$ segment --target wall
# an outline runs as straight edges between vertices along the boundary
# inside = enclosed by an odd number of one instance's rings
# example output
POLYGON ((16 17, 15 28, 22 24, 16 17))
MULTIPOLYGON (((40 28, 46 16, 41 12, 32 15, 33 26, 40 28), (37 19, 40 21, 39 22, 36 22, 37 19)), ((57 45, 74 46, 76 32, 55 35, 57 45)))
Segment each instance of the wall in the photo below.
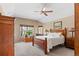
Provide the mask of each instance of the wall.
POLYGON ((4 12, 2 7, 0 5, 0 11, 1 15, 4 15, 4 12))
POLYGON ((70 16, 66 17, 59 20, 62 21, 62 27, 65 28, 65 27, 69 29, 74 28, 75 25, 74 22, 75 24, 74 20, 74 16, 70 16))
POLYGON ((51 22, 45 23, 43 24, 44 30, 43 30, 45 34, 45 30, 51 31, 49 30, 52 29, 53 29, 53 21, 51 22))
POLYGON ((40 23, 40 22, 29 19, 19 18, 15 18, 14 25, 14 38, 15 40, 13 41, 17 42, 20 38, 20 24, 29 25, 33 25, 35 30, 34 33, 34 34, 37 33, 37 27, 43 23, 40 23))
MULTIPOLYGON (((74 20, 74 16, 73 15, 71 16, 66 17, 59 19, 55 20, 44 24, 44 27, 49 30, 49 29, 53 29, 53 22, 60 21, 62 21, 62 28, 65 28, 66 26, 67 30, 71 30, 70 29, 75 27, 74 20)), ((68 36, 71 36, 71 33, 68 33, 68 36)))
MULTIPOLYGON (((67 30, 67 34, 68 32, 67 36, 70 37, 71 37, 72 33, 68 31, 72 29, 70 28, 75 28, 75 26, 74 22, 75 24, 74 20, 74 16, 69 16, 61 19, 59 19, 61 22, 62 20, 62 28, 65 28, 66 26, 67 30)), ((58 21, 58 20, 57 20, 57 21, 58 21)))

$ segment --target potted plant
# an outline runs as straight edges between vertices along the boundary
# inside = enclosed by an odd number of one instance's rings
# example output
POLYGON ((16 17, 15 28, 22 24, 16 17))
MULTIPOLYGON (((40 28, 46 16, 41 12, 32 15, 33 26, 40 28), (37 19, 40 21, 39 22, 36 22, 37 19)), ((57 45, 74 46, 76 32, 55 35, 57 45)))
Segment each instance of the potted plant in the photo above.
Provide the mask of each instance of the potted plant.
POLYGON ((28 30, 27 32, 26 30, 26 35, 24 36, 30 37, 32 34, 32 30, 28 30))

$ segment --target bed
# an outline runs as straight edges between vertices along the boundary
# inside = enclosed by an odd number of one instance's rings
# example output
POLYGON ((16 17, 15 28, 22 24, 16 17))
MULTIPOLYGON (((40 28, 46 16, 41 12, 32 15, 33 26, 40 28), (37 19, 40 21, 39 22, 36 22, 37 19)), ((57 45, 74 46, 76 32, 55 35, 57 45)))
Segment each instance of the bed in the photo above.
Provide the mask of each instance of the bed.
POLYGON ((38 45, 39 46, 43 49, 45 54, 47 54, 51 48, 57 45, 65 43, 66 36, 67 32, 66 28, 64 29, 60 29, 52 30, 51 33, 58 33, 56 34, 61 33, 61 35, 59 36, 53 35, 55 36, 51 35, 53 36, 47 35, 43 36, 45 35, 41 36, 35 36, 32 41, 32 45, 34 46, 34 44, 38 45))

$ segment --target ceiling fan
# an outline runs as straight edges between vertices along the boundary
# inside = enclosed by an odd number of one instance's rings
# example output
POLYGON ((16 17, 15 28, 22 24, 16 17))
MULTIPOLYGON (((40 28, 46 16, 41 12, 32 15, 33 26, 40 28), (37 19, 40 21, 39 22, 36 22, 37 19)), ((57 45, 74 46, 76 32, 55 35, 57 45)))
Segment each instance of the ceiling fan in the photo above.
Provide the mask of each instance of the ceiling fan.
POLYGON ((47 12, 48 13, 54 12, 51 10, 46 10, 46 8, 44 6, 41 11, 34 11, 37 12, 41 12, 41 14, 45 14, 43 15, 48 16, 47 12))

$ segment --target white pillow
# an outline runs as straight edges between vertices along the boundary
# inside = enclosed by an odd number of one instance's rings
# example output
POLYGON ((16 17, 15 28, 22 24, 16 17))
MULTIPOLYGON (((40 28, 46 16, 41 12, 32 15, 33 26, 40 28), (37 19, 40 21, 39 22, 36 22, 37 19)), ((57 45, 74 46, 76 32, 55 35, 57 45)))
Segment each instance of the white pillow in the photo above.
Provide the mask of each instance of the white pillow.
POLYGON ((53 33, 49 33, 48 36, 60 37, 61 33, 57 33, 55 32, 53 33))
POLYGON ((56 33, 61 36, 63 34, 60 32, 56 33))

